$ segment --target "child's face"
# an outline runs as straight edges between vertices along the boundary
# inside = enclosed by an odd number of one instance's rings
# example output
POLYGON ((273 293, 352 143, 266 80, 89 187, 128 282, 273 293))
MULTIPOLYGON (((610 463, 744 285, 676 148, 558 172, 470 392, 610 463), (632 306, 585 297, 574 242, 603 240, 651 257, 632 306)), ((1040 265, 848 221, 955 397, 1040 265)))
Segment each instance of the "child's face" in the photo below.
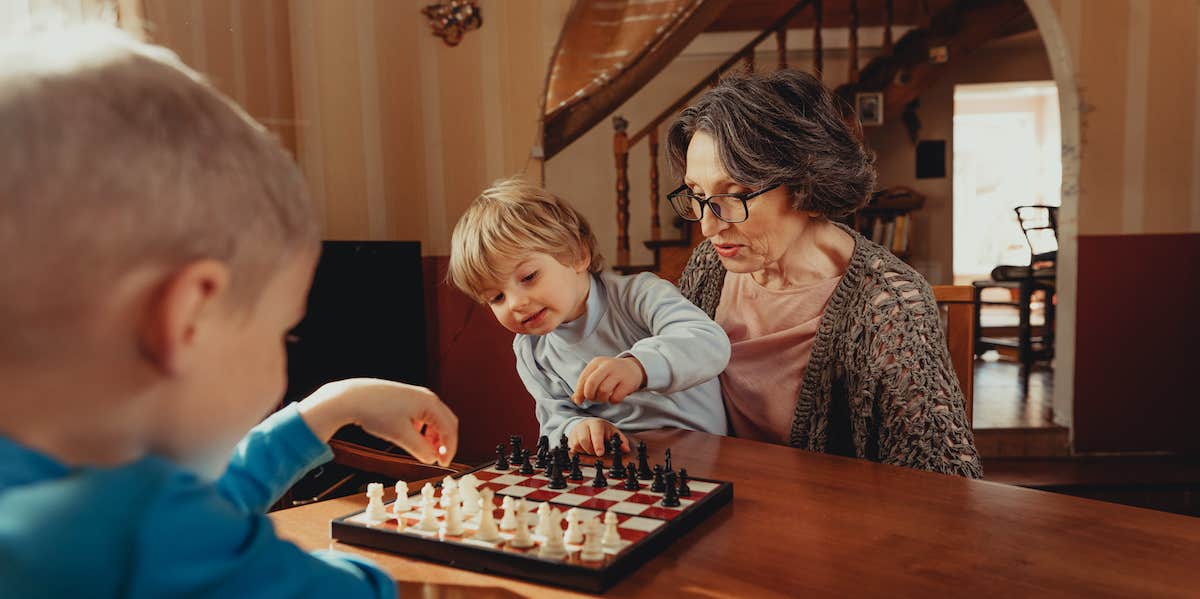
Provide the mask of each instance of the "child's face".
POLYGON ((186 371, 180 373, 176 382, 176 408, 168 413, 167 425, 159 444, 167 455, 203 475, 217 476, 228 461, 232 448, 243 435, 277 405, 286 389, 286 335, 305 314, 307 295, 316 262, 315 252, 307 252, 276 272, 255 305, 238 311, 224 309, 214 312, 206 329, 196 331, 207 338, 197 342, 196 356, 186 371))
POLYGON ((508 330, 518 334, 545 335, 563 323, 572 321, 584 314, 590 283, 587 259, 575 266, 565 265, 546 253, 532 253, 522 259, 500 264, 499 272, 507 272, 492 287, 484 290, 483 299, 491 308, 498 321, 508 330))

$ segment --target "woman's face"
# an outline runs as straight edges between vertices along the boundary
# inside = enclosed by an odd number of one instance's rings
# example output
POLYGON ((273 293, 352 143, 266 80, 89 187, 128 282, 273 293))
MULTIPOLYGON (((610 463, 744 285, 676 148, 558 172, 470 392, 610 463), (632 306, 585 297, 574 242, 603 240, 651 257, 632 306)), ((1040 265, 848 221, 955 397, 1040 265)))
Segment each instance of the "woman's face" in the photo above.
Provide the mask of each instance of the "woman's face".
MULTIPOLYGON (((811 221, 810 215, 792 209, 790 194, 785 185, 747 201, 748 219, 744 222, 733 224, 719 220, 706 208, 701 223, 702 233, 714 246, 726 271, 738 273, 754 273, 777 263, 800 236, 811 221)), ((721 164, 713 137, 703 132, 695 132, 688 147, 684 183, 698 196, 725 193, 748 193, 757 191, 734 183, 721 164)))

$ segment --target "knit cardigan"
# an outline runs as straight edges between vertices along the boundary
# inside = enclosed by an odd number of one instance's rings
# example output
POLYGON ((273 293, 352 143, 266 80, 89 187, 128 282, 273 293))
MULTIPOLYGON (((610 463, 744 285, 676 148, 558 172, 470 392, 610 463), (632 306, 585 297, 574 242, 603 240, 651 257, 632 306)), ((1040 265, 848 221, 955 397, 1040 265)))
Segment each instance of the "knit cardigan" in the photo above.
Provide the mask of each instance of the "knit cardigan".
MULTIPOLYGON (((841 227, 854 238, 855 247, 849 265, 823 312, 794 411, 788 445, 812 451, 843 455, 934 472, 981 478, 982 470, 964 408, 964 398, 951 364, 938 309, 929 285, 921 275, 886 250, 847 227, 841 227)), ((680 279, 680 291, 713 318, 721 298, 725 272, 713 247, 707 240, 695 249, 680 279)))

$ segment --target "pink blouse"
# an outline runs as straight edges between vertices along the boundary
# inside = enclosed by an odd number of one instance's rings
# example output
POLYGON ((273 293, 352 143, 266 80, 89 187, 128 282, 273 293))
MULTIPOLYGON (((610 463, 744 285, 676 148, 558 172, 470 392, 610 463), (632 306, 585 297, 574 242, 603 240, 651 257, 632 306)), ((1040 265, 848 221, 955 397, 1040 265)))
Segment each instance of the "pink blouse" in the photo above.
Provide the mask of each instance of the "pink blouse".
POLYGON ((788 442, 796 403, 820 320, 829 299, 840 281, 841 276, 782 290, 767 289, 755 281, 749 273, 727 273, 715 320, 727 333, 733 347, 729 365, 719 378, 733 433, 740 437, 783 444, 788 442))

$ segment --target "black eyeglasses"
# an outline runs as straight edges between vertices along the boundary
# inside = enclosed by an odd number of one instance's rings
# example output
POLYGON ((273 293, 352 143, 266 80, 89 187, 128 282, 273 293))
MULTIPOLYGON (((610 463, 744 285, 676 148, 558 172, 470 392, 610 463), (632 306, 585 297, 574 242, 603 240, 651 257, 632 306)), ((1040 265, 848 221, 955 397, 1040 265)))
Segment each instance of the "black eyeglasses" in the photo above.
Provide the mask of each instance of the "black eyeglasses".
POLYGON ((668 194, 667 198, 673 209, 683 220, 696 222, 702 220, 706 204, 715 217, 727 223, 739 223, 748 220, 748 201, 779 187, 778 183, 750 193, 740 194, 716 194, 705 197, 700 197, 692 193, 687 184, 685 184, 668 194))

